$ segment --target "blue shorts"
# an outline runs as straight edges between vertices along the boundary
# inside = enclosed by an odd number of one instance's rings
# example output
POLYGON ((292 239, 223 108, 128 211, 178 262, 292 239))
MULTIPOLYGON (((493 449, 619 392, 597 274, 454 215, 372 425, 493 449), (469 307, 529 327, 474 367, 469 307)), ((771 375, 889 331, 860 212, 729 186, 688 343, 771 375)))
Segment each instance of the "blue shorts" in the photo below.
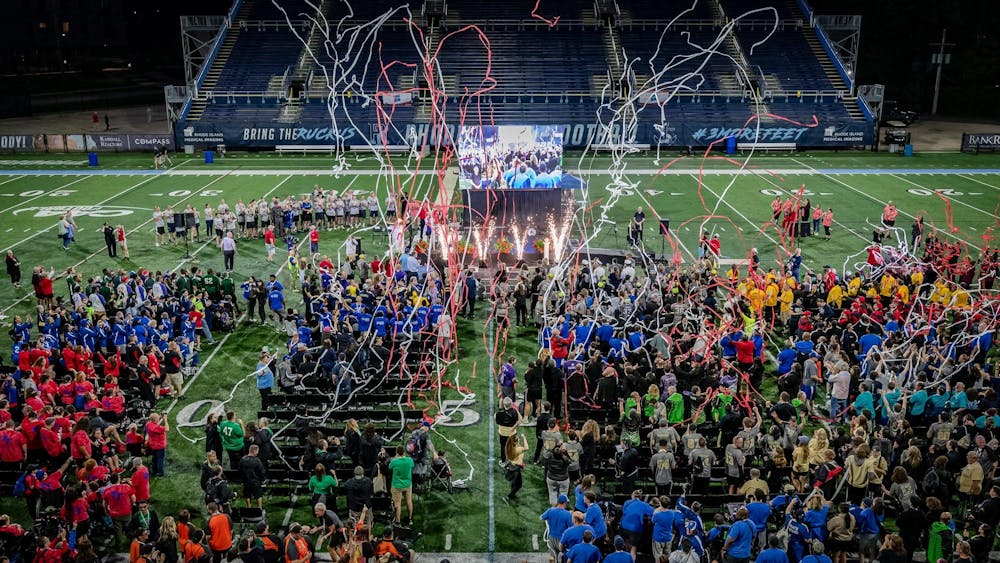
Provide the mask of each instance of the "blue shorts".
POLYGON ((806 394, 806 400, 811 400, 814 398, 815 390, 815 386, 802 385, 799 390, 806 394))

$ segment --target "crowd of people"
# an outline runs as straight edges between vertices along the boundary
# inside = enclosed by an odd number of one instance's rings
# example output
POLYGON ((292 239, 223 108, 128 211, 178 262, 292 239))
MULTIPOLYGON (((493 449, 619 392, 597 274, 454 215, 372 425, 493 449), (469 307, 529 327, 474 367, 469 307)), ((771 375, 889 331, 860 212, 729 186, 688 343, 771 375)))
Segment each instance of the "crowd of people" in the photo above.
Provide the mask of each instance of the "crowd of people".
MULTIPOLYGON (((406 522, 396 510, 397 531, 412 524, 414 511, 407 467, 418 474, 446 459, 437 453, 424 425, 413 433, 414 448, 385 443, 371 424, 350 423, 354 431, 335 439, 309 427, 314 418, 303 416, 296 430, 303 452, 294 459, 277 455, 266 418, 244 424, 234 413, 209 416, 206 435, 207 460, 203 472, 205 515, 182 512, 161 518, 155 511, 155 479, 169 474, 167 434, 171 429, 163 410, 165 399, 184 399, 185 378, 197 370, 201 348, 214 342, 213 331, 237 331, 236 319, 245 304, 250 321, 258 311, 261 323, 273 318, 286 350, 273 355, 263 352, 254 374, 264 410, 273 390, 295 395, 321 392, 340 397, 381 381, 389 365, 405 358, 408 346, 438 346, 435 327, 450 324, 441 277, 426 267, 427 257, 409 247, 401 257, 364 258, 358 238, 348 235, 345 260, 337 262, 319 253, 317 230, 357 227, 407 205, 405 198, 387 203, 384 211, 353 210, 362 203, 355 195, 329 196, 317 187, 312 197, 236 204, 230 211, 224 200, 206 212, 205 231, 226 239, 261 237, 273 257, 274 232, 287 239, 289 299, 276 275, 253 276, 240 284, 226 271, 191 266, 169 272, 109 268, 89 277, 71 268, 64 272, 65 290, 54 288, 55 270, 34 266, 31 280, 38 306, 33 314, 12 318, 10 367, 4 370, 0 411, 0 470, 16 478, 15 496, 21 497, 30 521, 19 523, 0 516, 0 551, 18 558, 32 553, 36 561, 97 561, 97 553, 129 548, 131 561, 186 561, 240 559, 307 561, 315 546, 305 536, 320 535, 337 561, 388 553, 400 560, 412 559, 411 546, 395 536, 392 527, 373 536, 370 498, 382 481, 384 494, 400 499, 396 507, 409 506, 406 522), (247 506, 262 507, 262 487, 270 462, 297 466, 315 473, 308 485, 319 526, 293 526, 272 536, 266 526, 240 538, 232 517, 233 497, 224 469, 224 454, 239 476, 247 506), (282 220, 262 228, 249 209, 265 204, 282 220), (353 460, 355 478, 338 482, 333 465, 340 458, 353 460), (348 520, 337 517, 338 491, 346 492, 348 520), (310 254, 300 256, 296 234, 308 232, 310 254), (303 307, 290 306, 300 295, 303 307), (193 525, 204 517, 204 528, 193 525)), ((172 208, 154 213, 157 245, 200 235, 197 225, 179 229, 172 208)), ((11 284, 20 285, 20 262, 11 250, 6 257, 11 284)), ((120 246, 115 227, 104 226, 110 256, 120 246)))
MULTIPOLYGON (((769 267, 758 257, 718 275, 719 243, 704 235, 702 259, 680 272, 649 261, 642 254, 605 266, 598 259, 524 273, 514 287, 526 287, 539 333, 539 352, 520 374, 512 357, 498 369, 498 392, 503 399, 495 417, 511 502, 517 500, 528 464, 538 464, 542 474, 544 511, 551 561, 626 561, 643 552, 658 562, 719 561, 846 561, 849 553, 863 561, 911 561, 922 551, 928 561, 989 561, 1000 519, 1000 483, 997 479, 1000 370, 993 350, 1000 300, 991 290, 996 273, 996 249, 984 249, 978 278, 966 245, 921 229, 914 241, 893 224, 898 212, 890 203, 877 229, 914 245, 893 247, 901 259, 839 274, 834 267, 810 270, 797 249, 769 267), (534 426, 534 448, 530 448, 518 427, 534 426)), ((493 290, 493 317, 503 331, 511 293, 503 282, 493 290)), ((809 236, 813 227, 795 210, 797 236, 809 236)), ((776 198, 775 220, 787 205, 776 198)))
MULTIPOLYGON (((841 562, 854 553, 863 561, 910 561, 921 551, 928 559, 987 561, 1000 521, 1000 486, 996 485, 1000 379, 993 347, 1000 302, 992 291, 997 251, 984 251, 978 277, 966 247, 925 231, 901 258, 853 272, 813 271, 796 251, 771 266, 757 259, 719 274, 719 244, 706 237, 701 259, 681 271, 637 253, 621 263, 577 262, 514 270, 500 265, 488 273, 434 263, 411 230, 399 254, 367 258, 352 235, 343 260, 334 261, 319 252, 319 228, 356 228, 407 208, 405 199, 372 214, 359 199, 330 197, 317 187, 313 196, 210 206, 181 230, 170 207, 154 216, 158 245, 212 233, 221 239, 262 237, 271 257, 277 236, 287 240, 289 297, 277 276, 253 276, 240 284, 227 272, 191 267, 171 273, 109 269, 91 277, 67 270, 65 291, 56 296, 53 270, 37 266, 31 272, 38 312, 13 321, 11 360, 0 401, 0 470, 18 472, 18 490, 35 525, 23 527, 0 515, 0 542, 32 537, 39 561, 95 560, 95 538, 129 548, 133 561, 281 560, 303 563, 324 543, 335 562, 384 557, 412 561, 412 546, 397 536, 413 530, 413 485, 449 471, 446 453, 433 446, 428 419, 393 444, 380 437, 377 425, 351 419, 336 434, 321 426, 325 416, 301 412, 294 424, 299 453, 293 459, 278 448, 266 417, 243 424, 235 410, 207 418, 202 480, 205 514, 157 515, 152 480, 169 473, 167 436, 170 429, 159 399, 183 396, 187 376, 216 330, 233 330, 241 305, 285 335, 279 351, 263 350, 252 373, 265 412, 282 396, 323 395, 342 404, 398 374, 405 383, 430 379, 426 357, 452 358, 455 312, 474 318, 477 302, 489 297, 490 318, 503 347, 513 323, 538 327, 538 352, 520 371, 517 359, 498 349, 496 427, 508 502, 517 503, 530 464, 540 466, 545 495, 537 499, 552 561, 627 563, 642 555, 659 562, 741 561, 841 562), (260 508, 268 472, 278 465, 306 471, 316 522, 272 531, 266 523, 241 536, 232 517, 239 504, 260 508), (391 498, 390 524, 381 535, 372 533, 373 496, 391 498), (310 254, 298 255, 300 233, 309 233, 310 254), (233 475, 240 480, 242 499, 234 500, 233 475), (534 441, 521 428, 534 426, 534 441)), ((19 283, 20 262, 9 252, 6 264, 12 283, 19 283)), ((897 232, 884 214, 882 230, 897 232)))

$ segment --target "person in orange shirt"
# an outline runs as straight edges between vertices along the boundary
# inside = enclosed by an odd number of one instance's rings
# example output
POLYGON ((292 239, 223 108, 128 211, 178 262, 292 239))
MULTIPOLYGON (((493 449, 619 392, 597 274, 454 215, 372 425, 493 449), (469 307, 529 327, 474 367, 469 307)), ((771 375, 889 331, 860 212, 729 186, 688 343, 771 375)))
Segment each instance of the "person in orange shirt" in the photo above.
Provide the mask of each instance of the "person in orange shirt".
POLYGON ((812 229, 814 234, 818 234, 820 222, 824 214, 824 213, 821 207, 818 204, 812 212, 812 229))
POLYGON ((311 558, 308 539, 304 535, 304 530, 302 526, 294 522, 289 529, 289 533, 284 540, 284 545, 285 563, 309 563, 311 558))
POLYGON ((824 235, 826 240, 829 240, 831 236, 831 229, 833 221, 833 212, 832 208, 828 208, 823 214, 822 219, 822 224, 824 228, 824 235))
POLYGON ((190 539, 186 541, 181 540, 181 550, 184 563, 206 563, 210 558, 203 544, 205 533, 201 530, 195 529, 190 532, 190 539))
POLYGON ((217 504, 213 502, 209 502, 207 508, 210 516, 208 520, 209 546, 212 553, 212 559, 213 563, 220 563, 226 556, 233 544, 233 524, 229 515, 221 512, 217 504))
POLYGON ((140 553, 143 547, 147 545, 149 541, 149 530, 145 528, 140 528, 136 533, 136 535, 130 545, 129 552, 129 559, 130 563, 136 563, 140 558, 140 553))
POLYGON ((394 557, 394 561, 410 562, 415 559, 415 552, 399 542, 395 541, 393 528, 390 526, 385 529, 383 533, 382 539, 375 547, 376 558, 388 554, 394 557))

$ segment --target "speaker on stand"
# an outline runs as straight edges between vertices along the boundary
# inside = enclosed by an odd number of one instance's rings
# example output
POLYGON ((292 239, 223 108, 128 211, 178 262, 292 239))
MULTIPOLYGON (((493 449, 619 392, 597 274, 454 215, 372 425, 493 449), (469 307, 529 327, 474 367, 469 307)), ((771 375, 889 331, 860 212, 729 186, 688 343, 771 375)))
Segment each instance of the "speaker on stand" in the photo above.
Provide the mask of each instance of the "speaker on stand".
POLYGON ((665 258, 665 239, 669 236, 670 230, 670 219, 659 219, 659 225, 661 236, 661 256, 665 258))
POLYGON ((195 234, 198 238, 197 242, 201 243, 200 236, 200 231, 196 218, 196 213, 192 212, 185 212, 185 222, 187 229, 188 234, 191 235, 192 233, 192 229, 198 229, 195 234))
POLYGON ((189 249, 188 224, 187 220, 191 214, 181 213, 174 213, 175 234, 179 237, 183 238, 184 244, 185 254, 184 258, 188 260, 192 258, 189 249))

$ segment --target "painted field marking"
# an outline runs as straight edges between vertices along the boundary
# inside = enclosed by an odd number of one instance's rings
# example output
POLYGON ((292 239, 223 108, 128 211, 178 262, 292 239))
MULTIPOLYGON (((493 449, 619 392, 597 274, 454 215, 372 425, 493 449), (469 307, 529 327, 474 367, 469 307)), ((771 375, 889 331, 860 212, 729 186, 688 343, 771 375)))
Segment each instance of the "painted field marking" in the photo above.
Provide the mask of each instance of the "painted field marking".
POLYGON ((20 202, 7 208, 0 210, 0 214, 2 214, 22 206, 30 202, 62 190, 67 187, 87 179, 89 179, 85 176, 56 188, 43 193, 20 202))
POLYGON ((444 548, 446 551, 450 551, 452 547, 452 535, 450 534, 446 534, 445 539, 444 548))
MULTIPOLYGON (((988 212, 977 207, 973 206, 953 197, 942 194, 943 197, 945 197, 947 201, 956 203, 963 206, 991 217, 995 219, 995 215, 991 212, 988 212)), ((933 192, 937 191, 897 175, 892 175, 892 177, 912 185, 916 187, 929 190, 933 192)), ((973 193, 968 195, 974 195, 973 193)))

